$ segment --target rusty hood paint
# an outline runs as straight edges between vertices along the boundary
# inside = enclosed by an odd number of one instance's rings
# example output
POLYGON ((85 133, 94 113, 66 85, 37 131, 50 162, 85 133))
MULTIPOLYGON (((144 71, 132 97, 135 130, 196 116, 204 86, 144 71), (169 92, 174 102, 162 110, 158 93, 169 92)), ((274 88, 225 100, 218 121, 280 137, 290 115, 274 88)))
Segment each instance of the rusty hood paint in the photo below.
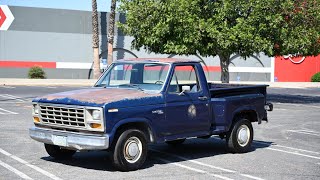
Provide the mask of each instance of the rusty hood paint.
POLYGON ((159 93, 149 93, 142 91, 134 89, 110 88, 89 88, 85 89, 63 92, 59 93, 51 94, 41 97, 34 99, 33 102, 46 103, 58 104, 71 105, 88 106, 101 107, 105 105, 109 105, 113 107, 120 107, 139 106, 144 105, 155 104, 163 102, 162 99, 162 95, 159 93))

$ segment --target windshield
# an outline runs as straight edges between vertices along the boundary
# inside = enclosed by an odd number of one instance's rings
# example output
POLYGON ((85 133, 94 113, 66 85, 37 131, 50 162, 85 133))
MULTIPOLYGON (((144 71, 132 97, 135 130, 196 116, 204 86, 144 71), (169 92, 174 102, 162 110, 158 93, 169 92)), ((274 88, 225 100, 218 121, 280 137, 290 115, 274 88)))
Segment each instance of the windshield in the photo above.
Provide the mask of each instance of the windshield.
POLYGON ((94 87, 103 87, 126 88, 132 88, 144 91, 160 91, 166 79, 169 69, 169 64, 153 63, 113 63, 107 71, 98 81, 94 87))

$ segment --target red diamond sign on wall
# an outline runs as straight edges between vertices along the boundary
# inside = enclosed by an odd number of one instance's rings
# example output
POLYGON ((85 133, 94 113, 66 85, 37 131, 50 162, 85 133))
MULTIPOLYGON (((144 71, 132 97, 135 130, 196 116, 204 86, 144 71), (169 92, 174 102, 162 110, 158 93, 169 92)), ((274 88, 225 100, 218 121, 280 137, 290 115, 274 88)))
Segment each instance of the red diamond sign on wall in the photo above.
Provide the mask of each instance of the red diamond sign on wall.
POLYGON ((8 29, 13 21, 14 19, 14 17, 9 8, 7 5, 0 5, 0 30, 8 30, 8 29))

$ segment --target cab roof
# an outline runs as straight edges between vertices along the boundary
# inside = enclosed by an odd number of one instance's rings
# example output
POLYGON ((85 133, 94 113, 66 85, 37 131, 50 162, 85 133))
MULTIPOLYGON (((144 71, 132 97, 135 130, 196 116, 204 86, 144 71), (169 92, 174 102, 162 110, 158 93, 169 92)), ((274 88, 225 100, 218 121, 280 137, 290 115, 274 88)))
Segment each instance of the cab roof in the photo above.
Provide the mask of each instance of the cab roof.
POLYGON ((144 62, 148 63, 152 62, 161 63, 184 63, 197 62, 197 63, 201 61, 197 60, 185 59, 179 58, 130 58, 126 59, 120 59, 115 62, 142 62, 140 63, 144 62))

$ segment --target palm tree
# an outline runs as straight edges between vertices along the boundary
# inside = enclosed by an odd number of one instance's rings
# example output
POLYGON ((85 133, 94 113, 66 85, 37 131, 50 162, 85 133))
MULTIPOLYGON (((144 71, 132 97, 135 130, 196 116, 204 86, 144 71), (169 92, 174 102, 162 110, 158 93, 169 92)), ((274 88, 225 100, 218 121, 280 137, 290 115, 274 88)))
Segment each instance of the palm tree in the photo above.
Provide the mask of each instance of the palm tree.
POLYGON ((114 33, 115 17, 116 0, 112 0, 111 3, 111 10, 109 18, 109 22, 108 37, 108 65, 110 65, 113 61, 113 49, 114 33))
POLYGON ((97 4, 96 0, 92 0, 92 29, 93 37, 92 35, 93 41, 93 48, 94 66, 94 78, 97 79, 99 78, 101 74, 100 70, 100 66, 99 49, 99 36, 98 19, 97 4))

